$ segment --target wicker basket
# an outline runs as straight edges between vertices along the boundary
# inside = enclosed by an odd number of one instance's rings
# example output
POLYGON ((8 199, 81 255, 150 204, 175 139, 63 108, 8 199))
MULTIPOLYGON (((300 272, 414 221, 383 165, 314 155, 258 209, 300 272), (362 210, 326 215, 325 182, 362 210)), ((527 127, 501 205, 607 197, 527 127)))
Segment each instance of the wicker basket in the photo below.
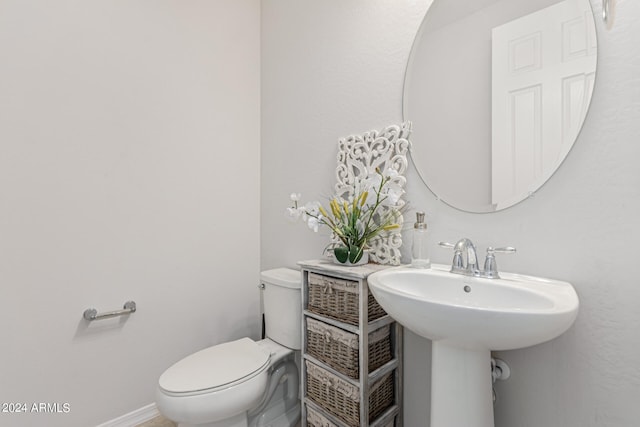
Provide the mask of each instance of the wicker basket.
POLYGON ((324 416, 320 413, 316 411, 311 407, 307 406, 307 417, 306 415, 307 423, 307 427, 342 427, 330 421, 324 416))
MULTIPOLYGON (((306 406, 307 414, 306 418, 308 427, 343 427, 340 425, 336 424, 329 420, 323 415, 319 412, 308 406, 306 406)), ((394 419, 391 419, 384 427, 394 427, 394 419)))
MULTIPOLYGON (((306 365, 306 381, 307 395, 317 404, 344 422, 350 427, 360 427, 360 395, 359 388, 307 360, 306 365)), ((394 391, 393 378, 393 372, 389 372, 370 386, 369 407, 369 423, 378 417, 393 404, 394 391)))
MULTIPOLYGON (((357 334, 351 333, 311 318, 306 319, 307 336, 306 347, 307 353, 330 366, 339 372, 354 379, 359 379, 359 338, 357 334)), ((390 330, 390 324, 370 333, 368 337, 368 372, 372 372, 390 361, 392 357, 390 330)))
MULTIPOLYGON (((360 287, 358 282, 314 273, 309 273, 308 280, 308 305, 307 309, 312 312, 354 325, 359 325, 359 299, 360 287)), ((387 314, 378 303, 369 291, 368 300, 368 320, 371 321, 382 317, 387 314)))

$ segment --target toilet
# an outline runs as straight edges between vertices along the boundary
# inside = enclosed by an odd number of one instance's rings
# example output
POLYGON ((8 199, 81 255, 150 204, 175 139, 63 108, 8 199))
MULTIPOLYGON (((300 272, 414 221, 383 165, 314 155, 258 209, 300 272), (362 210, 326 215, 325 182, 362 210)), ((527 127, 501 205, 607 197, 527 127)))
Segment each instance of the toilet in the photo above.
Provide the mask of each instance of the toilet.
POLYGON ((184 358, 170 367, 160 376, 156 393, 156 403, 159 410, 165 417, 177 423, 179 427, 294 427, 300 419, 299 373, 295 360, 295 350, 301 349, 301 279, 299 271, 285 268, 280 268, 261 272, 261 287, 263 291, 264 317, 266 338, 257 342, 247 337, 206 348, 184 358))

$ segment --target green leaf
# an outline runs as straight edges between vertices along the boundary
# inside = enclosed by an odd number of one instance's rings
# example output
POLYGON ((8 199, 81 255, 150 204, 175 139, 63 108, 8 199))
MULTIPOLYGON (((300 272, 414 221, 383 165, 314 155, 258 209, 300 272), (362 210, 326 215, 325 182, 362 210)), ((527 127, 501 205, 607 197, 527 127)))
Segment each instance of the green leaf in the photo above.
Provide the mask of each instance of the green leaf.
POLYGON ((363 247, 361 246, 355 246, 351 245, 349 249, 349 260, 352 264, 356 264, 359 260, 360 261, 363 255, 363 247))
POLYGON ((337 260, 341 263, 346 263, 346 262, 349 257, 349 250, 347 247, 343 246, 339 246, 334 248, 334 254, 337 260))

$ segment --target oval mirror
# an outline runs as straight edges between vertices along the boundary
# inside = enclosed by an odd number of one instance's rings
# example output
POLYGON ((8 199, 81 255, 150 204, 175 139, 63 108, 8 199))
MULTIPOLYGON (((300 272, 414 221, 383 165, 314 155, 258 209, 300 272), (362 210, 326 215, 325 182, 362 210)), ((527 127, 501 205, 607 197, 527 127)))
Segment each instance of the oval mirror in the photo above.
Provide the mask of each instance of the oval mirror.
POLYGON ((406 72, 403 99, 403 117, 413 122, 411 157, 424 182, 437 197, 453 207, 470 212, 493 212, 509 207, 528 197, 549 179, 568 154, 583 124, 592 95, 596 69, 597 47, 593 14, 588 0, 434 0, 423 21, 414 42, 406 72))

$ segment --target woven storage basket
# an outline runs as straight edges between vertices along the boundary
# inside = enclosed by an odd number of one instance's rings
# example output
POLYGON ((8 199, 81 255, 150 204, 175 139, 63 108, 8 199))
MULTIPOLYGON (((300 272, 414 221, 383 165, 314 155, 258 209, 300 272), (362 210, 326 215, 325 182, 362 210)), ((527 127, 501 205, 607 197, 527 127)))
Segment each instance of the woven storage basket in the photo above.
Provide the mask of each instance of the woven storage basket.
POLYGON ((330 421, 324 416, 307 405, 307 427, 342 427, 330 421))
MULTIPOLYGON (((360 427, 360 399, 359 388, 309 361, 305 361, 306 367, 306 379, 307 395, 317 404, 344 422, 350 427, 360 427)), ((374 420, 393 404, 393 372, 389 372, 370 386, 369 407, 369 423, 374 420)))
MULTIPOLYGON (((307 407, 307 427, 343 427, 340 425, 336 424, 329 420, 323 415, 319 412, 308 406, 307 407)), ((392 418, 384 427, 394 427, 394 421, 392 418)))
MULTIPOLYGON (((314 273, 309 273, 308 280, 308 310, 329 317, 354 325, 358 325, 359 321, 359 297, 360 291, 358 282, 314 273)), ((370 322, 387 314, 378 303, 369 291, 368 300, 368 319, 370 322)))
MULTIPOLYGON (((357 334, 351 333, 311 318, 306 318, 307 338, 306 346, 308 354, 327 364, 341 373, 355 379, 359 379, 359 338, 357 334)), ((370 333, 368 337, 368 372, 372 372, 392 359, 390 324, 370 333)))

